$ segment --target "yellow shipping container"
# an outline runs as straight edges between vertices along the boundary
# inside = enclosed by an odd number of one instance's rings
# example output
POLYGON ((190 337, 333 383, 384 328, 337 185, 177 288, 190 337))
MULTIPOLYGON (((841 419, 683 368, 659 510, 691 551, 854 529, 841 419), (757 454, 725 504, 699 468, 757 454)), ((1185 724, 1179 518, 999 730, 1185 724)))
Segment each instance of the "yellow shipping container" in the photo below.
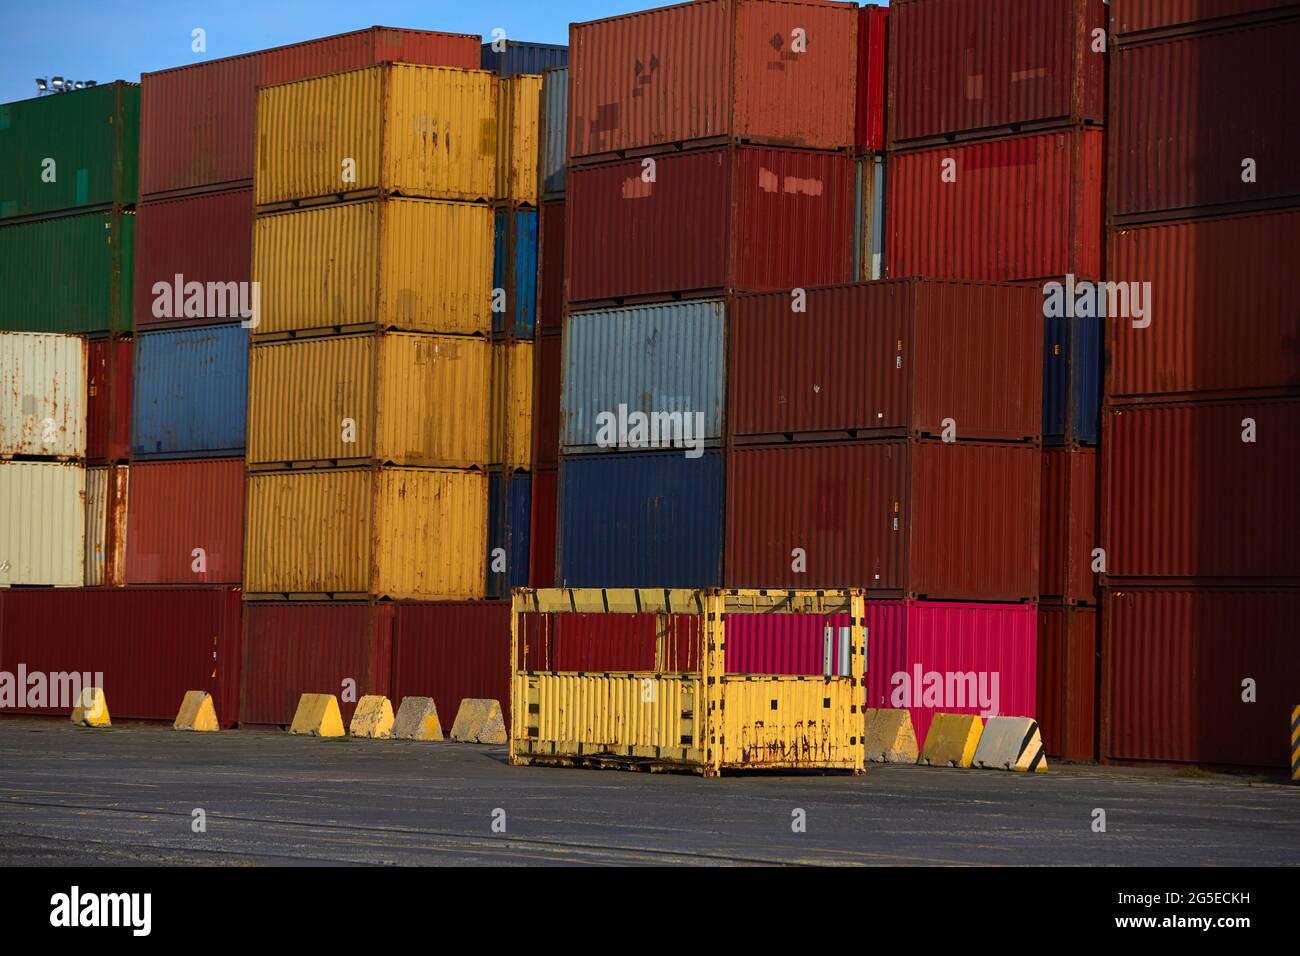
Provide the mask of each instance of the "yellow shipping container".
POLYGON ((514 469, 531 469, 533 378, 533 342, 517 341, 493 344, 491 409, 490 462, 493 466, 514 469))
POLYGON ((389 199, 339 204, 261 216, 255 221, 252 277, 259 285, 259 320, 254 337, 350 328, 392 328, 412 331, 478 334, 490 333, 493 257, 493 214, 487 206, 424 200, 389 199))
POLYGON ((497 145, 497 77, 488 71, 392 63, 265 87, 257 92, 257 161, 254 190, 258 207, 315 198, 375 193, 466 201, 487 201, 494 197, 497 145))
POLYGON ((410 333, 364 333, 341 336, 256 344, 250 349, 247 458, 250 468, 289 464, 333 466, 364 461, 400 465, 463 468, 488 464, 490 345, 484 338, 410 333))
POLYGON ((245 595, 252 600, 293 596, 443 600, 479 599, 485 596, 488 480, 483 472, 384 467, 250 473, 248 481, 244 576, 245 595))
POLYGON ((539 135, 542 80, 540 75, 521 75, 499 79, 498 106, 498 148, 496 164, 496 198, 534 206, 538 201, 539 135))

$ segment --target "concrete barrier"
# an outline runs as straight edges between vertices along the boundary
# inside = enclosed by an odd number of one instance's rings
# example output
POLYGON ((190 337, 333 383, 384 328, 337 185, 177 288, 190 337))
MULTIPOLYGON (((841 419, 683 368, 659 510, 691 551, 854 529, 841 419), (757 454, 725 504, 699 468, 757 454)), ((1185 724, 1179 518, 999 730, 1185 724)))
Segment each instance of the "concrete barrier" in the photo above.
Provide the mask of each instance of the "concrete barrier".
POLYGON ((451 736, 455 741, 493 744, 506 744, 507 740, 501 706, 496 699, 477 699, 467 698, 462 701, 452 727, 451 736))
POLYGON ((970 768, 981 736, 983 725, 980 717, 976 715, 939 713, 934 715, 918 764, 970 768))
POLYGON ((1046 773, 1048 768, 1039 726, 1035 720, 1024 717, 1000 717, 991 717, 986 721, 972 762, 975 767, 1037 773, 1046 773))
POLYGON ((381 695, 364 695, 358 703, 349 726, 349 735, 353 737, 376 739, 385 739, 391 736, 394 720, 393 709, 388 698, 381 695))
POLYGON ((916 764, 918 757, 918 747, 909 709, 878 709, 870 708, 865 711, 864 732, 864 755, 868 761, 884 763, 903 763, 916 764))
POLYGON ((180 731, 215 732, 219 731, 219 724, 211 696, 206 692, 198 690, 186 691, 172 729, 180 731))
POLYGON ((302 694, 289 731, 294 734, 322 737, 340 737, 345 735, 337 698, 330 694, 302 694))
POLYGON ((432 698, 408 696, 401 700, 392 729, 392 738, 422 741, 442 741, 444 738, 435 702, 432 698))
POLYGON ((77 704, 71 714, 71 721, 74 725, 90 727, 105 727, 112 726, 104 692, 102 688, 84 688, 77 704))

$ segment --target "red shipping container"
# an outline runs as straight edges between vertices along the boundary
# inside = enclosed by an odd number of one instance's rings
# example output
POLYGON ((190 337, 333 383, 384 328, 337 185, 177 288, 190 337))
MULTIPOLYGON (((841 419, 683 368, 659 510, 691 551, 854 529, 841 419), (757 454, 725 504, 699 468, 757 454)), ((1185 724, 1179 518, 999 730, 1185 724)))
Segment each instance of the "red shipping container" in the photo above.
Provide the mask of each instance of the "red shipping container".
POLYGON ((257 86, 295 81, 389 61, 479 69, 481 54, 480 36, 374 27, 368 29, 141 75, 140 188, 141 196, 199 190, 250 182, 254 174, 255 126, 255 93, 257 86))
POLYGON ((510 717, 510 601, 504 601, 432 603, 414 602, 396 604, 393 628, 392 698, 395 708, 405 696, 433 697, 444 734, 448 736, 463 698, 486 698, 500 701, 508 728, 510 717))
POLYGON ((1039 607, 1037 658, 1037 716, 1047 756, 1086 761, 1097 761, 1098 669, 1099 665, 1097 608, 1087 607, 1044 606, 1039 607))
POLYGON ((851 438, 880 434, 940 436, 950 420, 958 438, 1022 440, 1039 438, 1042 428, 1043 318, 1040 292, 1024 287, 899 280, 807 289, 803 312, 794 312, 791 292, 736 296, 728 310, 728 416, 733 436, 786 436, 833 433, 825 437, 851 438))
POLYGON ((734 448, 728 460, 725 577, 728 587, 838 588, 863 587, 892 596, 994 601, 1035 599, 1038 585, 1040 450, 1036 445, 890 440, 734 448))
POLYGON ((1281 584, 1300 577, 1300 497, 1296 493, 1296 477, 1300 470, 1300 399, 1153 405, 1110 410, 1103 415, 1103 537, 1108 577, 1112 584, 1135 578, 1223 579, 1226 584, 1240 579, 1281 584))
POLYGON ((328 603, 248 603, 244 607, 244 632, 240 723, 289 726, 303 693, 328 694, 337 696, 345 729, 362 695, 390 696, 394 610, 392 604, 328 603))
POLYGON ((565 200, 542 202, 539 208, 539 251, 538 310, 535 335, 540 338, 549 334, 558 335, 561 331, 565 300, 565 237, 566 205, 565 200))
POLYGON ((1293 14, 1300 5, 1294 0, 1110 0, 1112 12, 1112 30, 1119 38, 1140 32, 1177 29, 1182 32, 1220 28, 1225 25, 1293 14))
POLYGON ((885 148, 886 79, 889 6, 864 5, 860 11, 858 29, 857 91, 855 131, 855 145, 861 150, 879 152, 885 148))
POLYGON ((532 614, 521 617, 521 658, 528 671, 597 672, 621 672, 638 671, 685 672, 699 670, 700 664, 701 617, 695 615, 622 614, 556 613, 542 615, 532 614))
POLYGON ((179 274, 185 284, 200 283, 206 291, 207 283, 247 283, 251 281, 253 198, 251 187, 185 198, 141 202, 136 211, 135 292, 134 321, 137 332, 154 328, 220 323, 239 317, 240 295, 224 296, 228 306, 209 309, 205 293, 200 315, 154 316, 155 283, 173 287, 179 274))
POLYGON ((1293 392, 1300 388, 1300 304, 1293 289, 1295 250, 1300 247, 1300 209, 1129 227, 1110 232, 1108 266, 1113 282, 1149 282, 1148 325, 1135 328, 1132 320, 1118 319, 1107 322, 1109 366, 1106 384, 1108 403, 1125 403, 1293 392))
POLYGON ((148 462, 138 461, 131 463, 126 546, 126 580, 129 585, 154 584, 234 584, 241 583, 245 495, 244 458, 148 462))
POLYGON ((889 87, 890 145, 936 143, 960 138, 1086 123, 1101 124, 1105 119, 1106 0, 934 0, 893 0, 889 87))
POLYGON ((1094 128, 1073 129, 891 154, 886 211, 886 275, 1005 281, 1101 275, 1103 244, 1103 132, 1094 128))
POLYGON ((1103 758, 1285 768, 1290 766, 1291 710, 1300 700, 1300 669, 1296 665, 1295 623, 1300 617, 1300 590, 1244 586, 1222 589, 1159 587, 1105 591, 1103 600, 1102 709, 1103 758), (1250 680, 1255 700, 1247 702, 1246 682, 1250 680))
POLYGON ((535 588, 555 587, 555 567, 558 503, 558 468, 536 471, 532 477, 530 560, 529 584, 535 588))
POLYGON ((1300 15, 1288 21, 1125 45, 1114 52, 1108 211, 1114 225, 1290 206, 1300 203, 1300 171, 1294 159, 1300 152, 1300 126, 1295 117, 1295 104, 1300 98, 1300 76, 1293 59, 1300 46, 1300 15))
POLYGON ((1098 546, 1096 502, 1098 478, 1096 449, 1083 447, 1048 447, 1042 453, 1040 596, 1071 604, 1095 604, 1097 599, 1092 550, 1098 546))
POLYGON ((131 427, 133 342, 130 338, 113 337, 91 338, 88 343, 87 370, 87 430, 86 458, 88 463, 96 464, 126 461, 130 454, 131 427))
MULTIPOLYGON (((241 648, 240 593, 237 588, 157 588, 13 589, 0 590, 0 669, 17 676, 21 666, 28 674, 45 673, 47 693, 56 674, 89 674, 88 684, 102 683, 111 720, 174 720, 187 690, 202 690, 212 695, 214 708, 223 727, 238 723, 241 648)), ((4 708, 5 713, 54 714, 66 720, 72 707, 58 706, 4 708)))
POLYGON ((570 25, 569 56, 570 85, 569 160, 622 157, 632 151, 686 144, 744 140, 817 149, 848 148, 854 141, 858 15, 856 4, 776 0, 703 0, 570 25))
POLYGON ((561 335, 546 335, 535 339, 534 346, 533 460, 539 469, 558 469, 560 436, 562 365, 563 353, 561 335))
POLYGON ((728 147, 655 157, 651 183, 642 178, 651 172, 638 159, 570 171, 568 205, 567 292, 570 302, 616 305, 678 294, 715 295, 732 288, 759 291, 848 281, 851 277, 855 164, 848 155, 753 147, 728 147))

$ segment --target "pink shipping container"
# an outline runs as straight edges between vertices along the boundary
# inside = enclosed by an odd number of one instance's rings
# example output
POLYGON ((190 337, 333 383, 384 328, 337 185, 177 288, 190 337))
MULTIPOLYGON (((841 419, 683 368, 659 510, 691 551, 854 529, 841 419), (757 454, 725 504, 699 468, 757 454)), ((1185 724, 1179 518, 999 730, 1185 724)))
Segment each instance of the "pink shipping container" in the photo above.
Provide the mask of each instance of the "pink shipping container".
POLYGON ((243 724, 290 725, 303 693, 323 693, 337 696, 345 728, 350 721, 358 700, 368 694, 389 696, 392 660, 393 604, 331 603, 247 603, 244 607, 244 632, 240 719, 243 724), (356 691, 352 700, 343 698, 347 687, 356 691))
POLYGON ((1170 31, 1185 32, 1220 28, 1225 25, 1273 18, 1293 14, 1300 5, 1294 0, 1110 0, 1112 31, 1121 38, 1147 31, 1170 31))
POLYGON ((1049 447, 1042 452, 1040 595, 1044 600, 1054 600, 1069 604, 1095 604, 1097 599, 1092 552, 1098 545, 1096 500, 1098 483, 1097 450, 1092 448, 1049 447))
POLYGON ((1037 665, 1037 716, 1047 756, 1086 761, 1097 761, 1099 640, 1097 608, 1089 607, 1039 606, 1037 665))
POLYGON ((1300 684, 1295 627, 1300 615, 1300 590, 1247 586, 1219 589, 1168 587, 1106 590, 1103 603, 1103 646, 1102 741, 1104 759, 1123 761, 1158 761, 1285 768, 1290 765, 1291 711, 1300 701, 1300 684), (1243 681, 1254 681, 1255 702, 1244 701, 1243 681))
MULTIPOLYGON (((220 724, 228 727, 238 722, 241 649, 240 593, 237 588, 44 589, 0 589, 0 670, 17 676, 21 666, 28 673, 78 673, 101 674, 111 720, 174 720, 186 690, 203 690, 211 694, 220 724)), ((67 720, 72 706, 5 708, 4 713, 47 714, 67 720)))
POLYGON ((245 483, 243 458, 152 462, 136 461, 130 467, 129 503, 127 511, 126 580, 129 585, 153 584, 238 584, 242 579, 245 483))
POLYGON ((571 303, 614 305, 675 295, 715 295, 732 288, 757 291, 845 282, 851 278, 855 163, 848 155, 753 147, 731 147, 660 156, 655 161, 653 182, 644 181, 641 159, 571 170, 567 208, 567 293, 571 303))
POLYGON ((893 0, 889 91, 890 145, 933 143, 997 132, 1017 132, 1083 123, 1101 124, 1105 118, 1106 0, 893 0))

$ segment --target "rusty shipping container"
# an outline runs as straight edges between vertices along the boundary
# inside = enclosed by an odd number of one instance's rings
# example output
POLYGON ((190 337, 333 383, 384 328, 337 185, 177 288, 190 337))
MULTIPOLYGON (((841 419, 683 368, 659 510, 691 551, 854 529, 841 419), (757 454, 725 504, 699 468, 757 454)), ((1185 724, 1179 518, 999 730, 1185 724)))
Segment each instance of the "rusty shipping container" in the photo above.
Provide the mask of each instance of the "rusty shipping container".
POLYGON ((389 61, 398 61, 470 69, 479 67, 481 40, 478 36, 374 27, 360 31, 317 39, 278 48, 143 74, 141 78, 140 189, 142 195, 198 191, 230 184, 250 184, 254 176, 257 86, 290 82, 389 61))
POLYGON ((37 457, 70 460, 84 458, 86 449, 87 393, 87 352, 85 339, 75 335, 31 332, 0 332, 0 458, 37 457))
POLYGON ((1040 596, 1045 600, 1054 600, 1069 604, 1095 604, 1097 599, 1093 549, 1099 547, 1097 523, 1098 453, 1094 448, 1050 447, 1042 450, 1040 596))
POLYGON ((1129 579, 1177 578, 1281 584, 1300 577, 1300 497, 1295 494, 1295 478, 1300 469, 1300 399, 1153 405, 1109 410, 1104 417, 1102 522, 1108 580, 1117 586, 1129 579))
MULTIPOLYGON (((698 614, 611 613, 563 612, 559 613, 525 614, 520 617, 519 639, 524 669, 531 671, 606 672, 630 671, 680 673, 699 669, 702 622, 698 614)), ((750 621, 756 616, 738 614, 728 616, 727 649, 732 646, 737 620, 750 621)), ((803 615, 780 615, 781 620, 803 620, 803 615)), ((764 615, 761 620, 768 621, 779 615, 764 615)))
POLYGON ((848 155, 755 147, 729 147, 656 157, 651 182, 641 159, 570 170, 568 201, 567 293, 569 302, 612 305, 664 298, 677 293, 704 296, 739 288, 758 291, 845 282, 851 278, 855 163, 848 155))
POLYGON ((1099 654, 1098 612, 1096 608, 1041 605, 1038 609, 1037 672, 1037 706, 1033 714, 1038 720, 1046 753, 1051 757, 1063 757, 1070 760, 1093 761, 1098 760, 1097 737, 1098 728, 1099 654))
POLYGON ((84 582, 87 587, 121 587, 125 585, 125 566, 129 468, 124 464, 86 467, 86 498, 85 573, 84 582))
POLYGON ((727 462, 726 587, 866 587, 876 596, 989 601, 1025 601, 1038 596, 1040 449, 1035 445, 889 439, 876 441, 736 447, 727 462))
POLYGON ((91 463, 108 463, 125 461, 130 456, 133 360, 133 339, 116 336, 89 339, 87 343, 87 421, 86 460, 91 463))
POLYGON ((539 158, 541 154, 540 114, 542 103, 542 76, 522 74, 498 79, 497 84, 497 154, 495 163, 496 183, 494 197, 498 200, 536 206, 539 195, 539 158))
POLYGON ((245 508, 244 458, 154 462, 134 462, 131 468, 130 507, 127 516, 126 553, 126 583, 133 585, 161 585, 239 584, 241 579, 245 508))
POLYGON ((562 200, 542 202, 539 211, 539 233, 537 299, 538 310, 535 322, 535 337, 540 338, 548 334, 560 334, 566 298, 565 245, 566 201, 562 200))
POLYGON ((895 153, 890 160, 886 214, 886 274, 890 277, 925 276, 939 278, 1001 281, 1102 275, 1103 229, 1103 132, 1092 127, 1066 130, 895 153))
POLYGON ((889 90, 890 144, 892 148, 1084 123, 1101 124, 1105 116, 1107 0, 988 0, 979 4, 961 0, 893 0, 890 6, 891 37, 889 90))
POLYGON ((951 426, 960 439, 1035 440, 1041 435, 1042 335, 1041 297, 1032 289, 1003 285, 902 280, 810 288, 796 313, 790 291, 734 297, 728 322, 728 414, 731 435, 778 440, 800 437, 843 438, 887 435, 938 436, 951 426))
MULTIPOLYGON (((26 590, 0 589, 0 669, 16 675, 22 667, 27 673, 72 674, 103 687, 112 719, 173 721, 186 691, 199 689, 210 693, 222 727, 239 722, 240 646, 240 596, 237 588, 199 588, 158 588, 26 590)), ((18 707, 17 712, 58 716, 66 720, 72 706, 18 707)))
POLYGON ((1300 617, 1300 590, 1266 588, 1245 584, 1230 588, 1155 587, 1104 591, 1103 612, 1101 757, 1113 761, 1154 761, 1285 768, 1290 766, 1291 710, 1300 700, 1300 668, 1296 667, 1295 621, 1300 617), (1244 700, 1243 681, 1254 681, 1255 700, 1244 700))
POLYGON ((1239 22, 1287 16, 1294 12, 1297 0, 1110 0, 1112 11, 1111 29, 1122 41, 1131 35, 1157 31, 1193 32, 1199 30, 1211 30, 1239 22))
POLYGON ((812 149, 842 149, 854 144, 858 15, 856 4, 775 0, 699 0, 570 26, 570 110, 568 154, 572 163, 598 158, 613 158, 658 148, 724 141, 760 142, 812 149))

